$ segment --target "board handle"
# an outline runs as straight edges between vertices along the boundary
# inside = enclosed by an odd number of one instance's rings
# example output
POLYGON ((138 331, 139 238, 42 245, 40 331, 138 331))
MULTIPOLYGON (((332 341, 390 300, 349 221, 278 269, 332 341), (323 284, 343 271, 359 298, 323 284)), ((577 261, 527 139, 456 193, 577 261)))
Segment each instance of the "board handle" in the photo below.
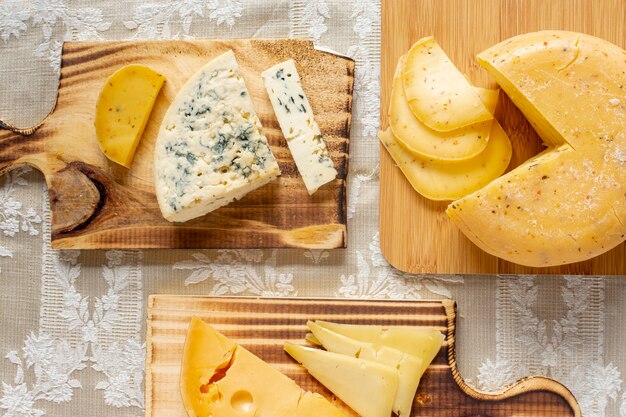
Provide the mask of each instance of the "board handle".
POLYGON ((475 389, 467 384, 461 376, 458 370, 456 358, 455 345, 455 334, 456 326, 455 322, 456 312, 456 303, 450 300, 442 301, 448 319, 447 344, 447 358, 454 380, 463 392, 471 397, 479 400, 492 401, 500 401, 516 397, 520 395, 532 392, 546 392, 554 394, 562 398, 569 406, 572 411, 574 417, 581 417, 581 409, 576 399, 569 389, 557 381, 550 378, 539 376, 531 376, 523 378, 497 392, 485 392, 475 389))
POLYGON ((37 130, 41 124, 28 129, 16 129, 11 127, 0 121, 0 175, 14 168, 24 165, 31 165, 43 172, 46 170, 46 158, 42 158, 44 151, 43 136, 37 130))

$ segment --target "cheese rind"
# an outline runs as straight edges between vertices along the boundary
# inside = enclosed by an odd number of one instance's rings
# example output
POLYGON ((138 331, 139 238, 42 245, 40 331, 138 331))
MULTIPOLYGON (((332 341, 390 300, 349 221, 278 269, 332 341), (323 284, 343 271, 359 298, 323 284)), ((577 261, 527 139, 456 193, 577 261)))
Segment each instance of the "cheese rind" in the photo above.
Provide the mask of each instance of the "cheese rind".
POLYGON ((583 261, 605 252, 624 241, 626 233, 626 106, 613 104, 626 98, 626 51, 604 40, 579 33, 558 31, 544 31, 519 36, 505 41, 479 54, 478 59, 520 109, 549 148, 540 156, 532 159, 479 191, 452 203, 446 210, 451 219, 474 243, 487 252, 509 261, 533 267, 545 267, 583 261))
POLYGON ((362 417, 390 417, 398 385, 398 375, 396 370, 389 366, 374 362, 322 350, 310 348, 290 343, 286 343, 284 347, 286 352, 305 367, 308 372, 362 417))
POLYGON ((276 178, 281 172, 263 133, 261 125, 232 51, 228 51, 214 59, 194 74, 180 90, 163 119, 156 144, 154 166, 156 195, 163 215, 169 221, 182 222, 202 215, 221 207, 276 178))
POLYGON ((410 417, 413 401, 422 375, 423 363, 421 359, 393 348, 355 340, 334 332, 310 321, 306 325, 312 333, 324 348, 329 351, 376 362, 396 368, 398 375, 398 387, 394 401, 393 410, 399 417, 410 417))
POLYGON ((485 122, 493 119, 492 115, 485 107, 465 77, 454 65, 432 36, 419 40, 412 46, 407 55, 406 63, 403 67, 402 78, 407 100, 414 115, 423 123, 432 129, 439 131, 449 131, 480 122, 485 122))
POLYGON ((289 60, 271 67, 262 73, 263 80, 275 113, 282 131, 297 167, 302 177, 309 194, 313 194, 323 185, 335 179, 338 174, 334 167, 319 127, 315 121, 312 109, 302 88, 299 75, 294 60, 289 60))
POLYGON ((320 395, 302 390, 290 379, 244 348, 231 341, 201 320, 194 317, 191 322, 185 343, 181 373, 181 393, 184 407, 189 417, 252 417, 346 417, 343 413, 320 395))

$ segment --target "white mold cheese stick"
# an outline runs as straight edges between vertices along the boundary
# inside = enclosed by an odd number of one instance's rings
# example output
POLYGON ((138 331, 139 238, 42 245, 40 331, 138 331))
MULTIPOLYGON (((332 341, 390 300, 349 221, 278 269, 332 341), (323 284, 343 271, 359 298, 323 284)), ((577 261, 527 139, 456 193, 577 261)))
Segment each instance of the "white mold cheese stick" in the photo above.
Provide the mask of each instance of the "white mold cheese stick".
POLYGON ((323 185, 335 179, 338 174, 334 167, 319 127, 315 121, 311 107, 303 90, 300 82, 300 78, 293 60, 289 60, 272 67, 263 72, 262 76, 276 116, 300 174, 310 195, 314 193, 323 185))
POLYGON ((229 51, 214 59, 195 73, 179 91, 163 119, 156 143, 154 166, 156 195, 164 218, 173 222, 183 222, 203 215, 225 205, 276 178, 281 172, 262 131, 262 126, 256 114, 233 52, 229 51))

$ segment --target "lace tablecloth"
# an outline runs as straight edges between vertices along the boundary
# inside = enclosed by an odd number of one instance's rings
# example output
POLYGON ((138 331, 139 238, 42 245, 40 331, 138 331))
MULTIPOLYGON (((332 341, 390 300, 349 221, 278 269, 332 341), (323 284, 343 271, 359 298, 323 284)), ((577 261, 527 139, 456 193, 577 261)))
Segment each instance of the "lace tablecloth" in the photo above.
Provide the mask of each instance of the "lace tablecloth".
POLYGON ((145 305, 148 294, 155 293, 304 297, 308 296, 407 299, 452 297, 459 302, 458 349, 461 374, 471 383, 483 389, 496 389, 527 374, 549 375, 566 384, 576 395, 586 416, 626 416, 626 392, 621 384, 626 367, 624 320, 626 287, 618 277, 417 276, 405 274, 390 267, 380 253, 378 234, 378 143, 375 135, 379 120, 380 0, 206 0, 110 2, 55 0, 0 0, 0 119, 21 127, 35 124, 49 112, 56 97, 62 40, 306 37, 357 60, 348 193, 349 249, 337 250, 54 251, 50 247, 50 215, 42 174, 22 168, 0 177, 0 357, 4 358, 0 363, 0 413, 5 416, 79 415, 142 416, 144 403, 145 305))

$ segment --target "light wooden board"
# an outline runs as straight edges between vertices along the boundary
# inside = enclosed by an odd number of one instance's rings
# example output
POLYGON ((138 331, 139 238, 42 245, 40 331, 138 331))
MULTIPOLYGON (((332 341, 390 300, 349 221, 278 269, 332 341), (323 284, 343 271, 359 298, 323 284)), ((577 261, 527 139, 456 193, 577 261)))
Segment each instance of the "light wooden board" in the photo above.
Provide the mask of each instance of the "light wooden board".
MULTIPOLYGON (((387 127, 387 111, 392 79, 398 58, 417 40, 425 36, 433 35, 461 71, 467 73, 474 85, 496 88, 496 84, 474 59, 477 53, 505 39, 523 33, 547 29, 556 29, 578 31, 601 37, 622 47, 626 47, 626 2, 620 0, 383 0, 382 25, 381 102, 381 127, 387 127)), ((453 225, 444 212, 448 203, 431 201, 422 197, 413 190, 384 148, 381 146, 381 167, 380 238, 383 254, 390 263, 400 270, 417 273, 488 274, 626 274, 626 245, 622 244, 608 253, 588 261, 564 266, 547 268, 531 268, 510 263, 487 254, 472 243, 453 225)), ((512 140, 514 154, 510 169, 542 150, 541 141, 520 112, 502 92, 496 116, 512 140)))
POLYGON ((181 401, 179 386, 179 374, 185 337, 190 320, 194 316, 200 317, 228 337, 237 342, 294 380, 304 389, 320 393, 344 410, 347 416, 358 417, 305 371, 282 350, 286 340, 302 344, 307 330, 305 321, 319 319, 339 322, 390 325, 403 325, 436 327, 444 333, 446 338, 440 351, 422 379, 415 398, 412 416, 436 416, 440 417, 475 416, 505 417, 510 416, 580 416, 580 410, 575 399, 565 387, 551 379, 540 377, 528 377, 496 393, 491 394, 475 391, 464 382, 458 372, 455 354, 455 329, 456 307, 454 301, 378 301, 319 299, 266 299, 156 295, 149 298, 147 329, 146 396, 145 417, 186 417, 181 401))
POLYGON ((287 247, 334 248, 346 246, 346 185, 354 64, 350 59, 315 50, 311 42, 302 40, 198 40, 192 41, 72 42, 63 45, 60 85, 56 107, 39 128, 28 137, 6 130, 0 130, 0 174, 19 165, 33 165, 44 173, 48 185, 52 214, 52 243, 54 248, 244 248, 287 247), (168 223, 161 215, 154 193, 153 168, 153 150, 161 121, 170 103, 186 80, 202 66, 229 48, 234 51, 254 104, 282 173, 279 179, 249 194, 242 199, 203 217, 181 224, 168 223), (99 148, 93 124, 97 97, 107 78, 119 68, 130 63, 147 65, 166 77, 166 82, 158 97, 130 170, 108 161, 99 148), (273 65, 291 58, 295 59, 306 92, 339 174, 337 179, 309 196, 285 142, 261 79, 261 72, 273 65))

